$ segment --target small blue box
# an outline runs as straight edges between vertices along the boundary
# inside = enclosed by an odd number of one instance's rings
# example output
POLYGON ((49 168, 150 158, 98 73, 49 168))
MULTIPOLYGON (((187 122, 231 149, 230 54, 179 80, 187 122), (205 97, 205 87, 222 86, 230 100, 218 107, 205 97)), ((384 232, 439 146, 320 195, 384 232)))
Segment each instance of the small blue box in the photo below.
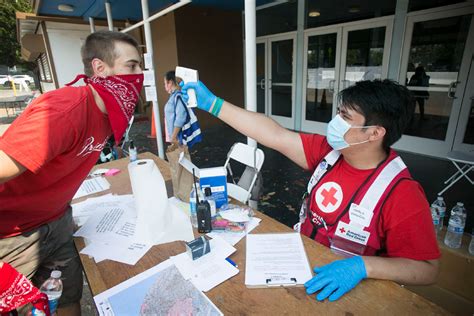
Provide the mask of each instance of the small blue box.
POLYGON ((204 192, 204 188, 209 187, 211 188, 212 195, 216 202, 216 207, 219 208, 223 205, 228 204, 227 185, 227 173, 225 167, 215 167, 211 168, 204 168, 199 170, 200 182, 200 186, 204 192))

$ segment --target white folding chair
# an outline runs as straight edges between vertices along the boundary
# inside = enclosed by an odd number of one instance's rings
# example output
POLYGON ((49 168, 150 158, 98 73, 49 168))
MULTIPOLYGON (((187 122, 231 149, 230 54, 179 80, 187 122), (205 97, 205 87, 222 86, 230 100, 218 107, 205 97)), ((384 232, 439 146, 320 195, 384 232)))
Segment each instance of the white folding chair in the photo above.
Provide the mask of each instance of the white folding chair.
POLYGON ((233 182, 227 184, 228 195, 243 203, 248 203, 252 195, 252 191, 264 161, 264 154, 262 150, 242 143, 235 143, 230 150, 227 156, 227 159, 224 166, 228 170, 233 182), (230 160, 234 160, 246 166, 246 167, 239 180, 238 183, 235 183, 233 173, 230 164, 230 160))
POLYGON ((474 181, 469 177, 468 173, 474 169, 474 155, 468 153, 456 151, 452 151, 447 154, 447 158, 453 163, 457 170, 451 177, 444 182, 445 185, 447 185, 443 190, 438 193, 438 195, 442 195, 445 192, 457 182, 464 177, 474 186, 474 181))
POLYGON ((126 143, 130 142, 129 135, 130 130, 134 121, 134 116, 132 116, 130 121, 129 122, 128 126, 124 134, 123 140, 121 146, 122 151, 124 154, 125 155, 129 155, 128 148, 125 147, 126 143))

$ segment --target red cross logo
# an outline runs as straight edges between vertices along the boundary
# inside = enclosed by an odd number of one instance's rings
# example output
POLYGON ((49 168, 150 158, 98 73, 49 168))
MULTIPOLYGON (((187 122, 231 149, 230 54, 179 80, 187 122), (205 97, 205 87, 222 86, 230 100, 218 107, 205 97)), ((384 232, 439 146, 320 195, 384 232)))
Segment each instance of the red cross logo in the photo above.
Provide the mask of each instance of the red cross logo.
POLYGON ((343 228, 345 227, 342 227, 339 229, 342 234, 343 234, 347 231, 343 228))
POLYGON ((329 203, 333 205, 335 205, 338 201, 335 196, 335 195, 337 191, 334 187, 331 187, 329 191, 327 190, 323 190, 321 193, 321 194, 324 198, 322 202, 322 204, 325 206, 323 207, 327 207, 329 203))

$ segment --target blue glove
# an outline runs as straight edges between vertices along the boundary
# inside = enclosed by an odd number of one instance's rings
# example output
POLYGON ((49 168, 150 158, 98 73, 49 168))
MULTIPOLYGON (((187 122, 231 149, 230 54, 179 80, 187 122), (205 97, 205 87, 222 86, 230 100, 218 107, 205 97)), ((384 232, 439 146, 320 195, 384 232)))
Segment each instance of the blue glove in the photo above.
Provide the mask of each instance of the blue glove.
POLYGON ((327 265, 320 267, 315 267, 314 271, 317 275, 305 283, 306 291, 310 295, 320 290, 322 291, 317 294, 316 299, 320 301, 325 300, 329 295, 329 301, 334 301, 339 299, 343 295, 355 287, 359 282, 367 277, 366 269, 363 259, 359 256, 349 258, 335 261, 327 265))
MULTIPOLYGON (((189 89, 194 89, 196 95, 197 101, 197 107, 202 110, 213 113, 214 111, 211 112, 211 106, 216 102, 218 98, 200 81, 196 82, 190 82, 183 85, 183 82, 180 82, 181 90, 183 95, 183 99, 187 102, 189 98, 187 91, 189 89)), ((219 105, 222 106, 222 103, 219 105)), ((220 111, 220 106, 219 109, 220 111)))

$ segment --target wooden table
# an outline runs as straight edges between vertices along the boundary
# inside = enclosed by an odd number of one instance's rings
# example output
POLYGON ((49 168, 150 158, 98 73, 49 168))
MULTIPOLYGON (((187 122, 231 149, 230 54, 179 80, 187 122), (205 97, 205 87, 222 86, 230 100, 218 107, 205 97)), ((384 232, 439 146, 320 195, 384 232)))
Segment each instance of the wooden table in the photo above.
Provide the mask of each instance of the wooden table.
MULTIPOLYGON (((265 315, 296 314, 300 315, 323 314, 341 314, 348 315, 357 314, 361 315, 372 314, 424 315, 428 314, 432 315, 447 314, 442 308, 390 281, 372 280, 364 280, 353 290, 335 302, 318 302, 313 295, 306 295, 304 287, 261 289, 247 289, 244 283, 245 275, 245 241, 241 240, 236 246, 237 250, 230 258, 238 264, 240 273, 211 290, 206 294, 225 315, 244 315, 248 314, 265 315)), ((96 264, 94 260, 85 255, 79 255, 93 295, 96 295, 136 275, 173 256, 185 251, 184 242, 173 242, 153 247, 134 267, 124 264, 108 260, 96 264)), ((123 171, 115 176, 107 178, 111 184, 111 192, 118 194, 128 194, 132 191, 127 170, 128 159, 122 159, 97 166, 95 168, 118 168, 123 171)), ((327 248, 304 236, 303 241, 311 266, 326 264, 338 258, 327 248)), ((257 211, 255 215, 263 220, 252 233, 291 232, 290 228, 257 211)), ((139 154, 140 159, 154 159, 165 179, 171 179, 168 164, 151 153, 139 154)), ((78 251, 84 248, 84 243, 81 237, 74 240, 78 251)))

